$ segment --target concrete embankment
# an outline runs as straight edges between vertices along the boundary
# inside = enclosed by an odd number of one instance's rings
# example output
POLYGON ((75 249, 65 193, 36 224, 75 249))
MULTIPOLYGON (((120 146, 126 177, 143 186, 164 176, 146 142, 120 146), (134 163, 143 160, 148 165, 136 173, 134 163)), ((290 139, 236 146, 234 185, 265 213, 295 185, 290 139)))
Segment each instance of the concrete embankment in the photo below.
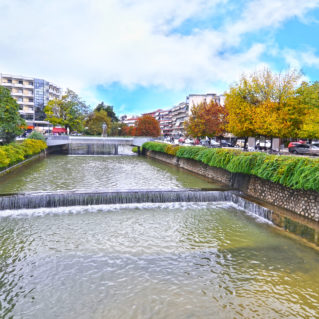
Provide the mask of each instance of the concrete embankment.
POLYGON ((285 187, 279 184, 259 178, 255 176, 237 173, 231 173, 221 168, 211 167, 203 163, 190 159, 178 158, 168 154, 152 151, 147 151, 146 156, 168 163, 209 178, 213 180, 221 182, 230 187, 240 190, 246 195, 250 196, 258 200, 264 201, 275 206, 305 217, 313 221, 318 222, 319 220, 319 193, 314 191, 295 190, 290 188, 285 187))

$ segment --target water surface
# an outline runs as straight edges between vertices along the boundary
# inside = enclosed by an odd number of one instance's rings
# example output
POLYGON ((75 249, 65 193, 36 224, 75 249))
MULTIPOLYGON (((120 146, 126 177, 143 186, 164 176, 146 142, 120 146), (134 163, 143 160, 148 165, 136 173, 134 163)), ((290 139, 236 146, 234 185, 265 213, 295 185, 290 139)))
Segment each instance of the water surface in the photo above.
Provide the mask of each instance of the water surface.
POLYGON ((191 318, 319 318, 319 256, 317 252, 302 245, 296 241, 281 235, 269 223, 261 223, 230 204, 222 203, 209 204, 203 203, 177 203, 173 204, 152 204, 103 206, 13 211, 2 212, 0 220, 0 318, 66 318, 70 319, 131 318, 164 318, 168 319, 191 318))
POLYGON ((147 158, 134 156, 63 156, 53 155, 42 160, 4 176, 0 180, 0 194, 17 193, 21 192, 42 191, 82 190, 80 191, 127 189, 170 189, 193 188, 221 188, 216 184, 214 184, 205 179, 182 170, 147 158))

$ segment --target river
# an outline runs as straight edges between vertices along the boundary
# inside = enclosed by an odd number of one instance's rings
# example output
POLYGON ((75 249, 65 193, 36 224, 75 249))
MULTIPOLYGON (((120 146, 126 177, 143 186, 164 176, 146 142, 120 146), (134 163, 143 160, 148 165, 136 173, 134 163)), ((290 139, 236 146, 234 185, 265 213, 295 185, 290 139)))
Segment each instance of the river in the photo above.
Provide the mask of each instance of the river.
MULTIPOLYGON (((319 318, 319 256, 318 252, 287 236, 267 221, 245 212, 230 202, 211 203, 159 203, 49 208, 11 211, 1 211, 0 216, 0 318, 7 318, 135 318, 319 318)), ((117 156, 94 157, 52 156, 5 178, 0 186, 0 193, 35 191, 106 189, 149 189, 218 188, 219 186, 184 171, 142 158, 117 156)))

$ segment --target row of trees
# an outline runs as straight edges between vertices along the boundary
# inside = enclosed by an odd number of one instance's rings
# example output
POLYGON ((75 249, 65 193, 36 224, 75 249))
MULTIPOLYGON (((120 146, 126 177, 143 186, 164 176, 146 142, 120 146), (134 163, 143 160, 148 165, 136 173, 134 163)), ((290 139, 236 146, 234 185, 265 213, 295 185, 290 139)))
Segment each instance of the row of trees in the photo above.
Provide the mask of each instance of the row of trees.
POLYGON ((273 74, 270 70, 266 69, 249 75, 243 75, 239 82, 231 87, 226 94, 225 107, 222 107, 213 101, 208 104, 202 103, 192 108, 192 113, 188 121, 184 122, 187 134, 194 137, 209 136, 207 137, 220 136, 226 131, 232 133, 237 137, 260 136, 287 138, 300 138, 319 139, 319 82, 311 83, 303 82, 299 85, 301 75, 294 71, 289 71, 283 74, 273 74))
POLYGON ((89 109, 87 105, 71 90, 67 90, 66 94, 59 100, 50 100, 44 110, 47 120, 54 125, 59 125, 69 129, 71 131, 85 132, 86 134, 93 135, 101 135, 103 123, 107 124, 107 134, 110 136, 121 136, 125 135, 134 136, 160 136, 160 127, 158 121, 151 116, 146 115, 139 118, 133 127, 130 127, 120 122, 114 111, 112 106, 106 105, 102 102, 91 112, 88 111, 89 109))

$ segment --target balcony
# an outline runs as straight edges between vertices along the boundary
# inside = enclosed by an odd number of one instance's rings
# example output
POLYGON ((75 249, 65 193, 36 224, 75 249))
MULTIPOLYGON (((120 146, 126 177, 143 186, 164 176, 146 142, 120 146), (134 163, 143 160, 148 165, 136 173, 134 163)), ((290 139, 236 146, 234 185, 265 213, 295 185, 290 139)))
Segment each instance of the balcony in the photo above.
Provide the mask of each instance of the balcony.
POLYGON ((24 101, 23 104, 26 105, 30 106, 34 106, 34 102, 26 101, 24 101))
POLYGON ((15 87, 22 87, 25 85, 17 83, 12 83, 12 86, 15 87))
POLYGON ((1 85, 4 86, 10 86, 11 88, 12 84, 13 83, 3 82, 2 82, 1 85))
POLYGON ((13 92, 12 90, 11 95, 14 96, 23 96, 23 92, 13 92))

